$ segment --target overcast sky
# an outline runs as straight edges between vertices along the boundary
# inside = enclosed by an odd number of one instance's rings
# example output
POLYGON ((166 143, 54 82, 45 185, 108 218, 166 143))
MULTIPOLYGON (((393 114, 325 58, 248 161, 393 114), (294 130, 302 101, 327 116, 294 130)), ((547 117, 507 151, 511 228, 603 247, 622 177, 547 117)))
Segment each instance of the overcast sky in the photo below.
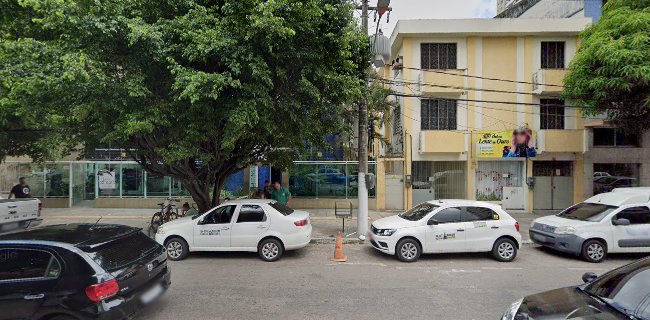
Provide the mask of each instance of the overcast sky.
MULTIPOLYGON (((495 15, 496 9, 496 0, 392 0, 390 6, 394 9, 390 16, 390 23, 386 23, 386 17, 382 18, 380 27, 383 31, 385 35, 390 36, 396 23, 400 19, 443 19, 466 18, 491 18, 495 15)), ((373 16, 371 15, 369 22, 371 35, 376 28, 376 24, 373 20, 373 16)), ((370 0, 370 5, 375 7, 377 0, 370 0)))

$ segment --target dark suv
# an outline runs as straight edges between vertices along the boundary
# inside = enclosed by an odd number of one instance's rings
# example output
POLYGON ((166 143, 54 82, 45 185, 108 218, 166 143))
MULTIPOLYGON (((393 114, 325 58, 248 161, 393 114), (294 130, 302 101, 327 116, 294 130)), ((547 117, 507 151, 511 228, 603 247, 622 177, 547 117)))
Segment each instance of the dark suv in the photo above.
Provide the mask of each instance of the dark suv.
POLYGON ((170 276, 165 249, 147 236, 140 229, 121 225, 94 224, 67 224, 43 227, 4 235, 0 235, 0 319, 70 320, 75 319, 121 319, 131 317, 138 308, 151 302, 163 294, 170 284, 170 276))

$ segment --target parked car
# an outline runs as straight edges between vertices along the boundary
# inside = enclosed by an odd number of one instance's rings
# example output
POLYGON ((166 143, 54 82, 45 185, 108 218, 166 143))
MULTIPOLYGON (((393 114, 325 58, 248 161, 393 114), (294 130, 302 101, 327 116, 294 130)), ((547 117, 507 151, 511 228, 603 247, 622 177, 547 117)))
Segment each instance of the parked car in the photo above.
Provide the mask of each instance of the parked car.
POLYGON ((36 228, 7 234, 0 236, 0 311, 0 319, 35 319, 40 320, 123 319, 131 317, 143 304, 148 304, 163 294, 170 284, 170 272, 167 266, 165 249, 136 228, 119 225, 97 224, 64 224, 36 228))
POLYGON ((436 200, 422 203, 403 213, 374 221, 368 234, 369 243, 376 249, 390 255, 396 255, 399 260, 406 262, 415 262, 424 253, 473 252, 491 252, 498 261, 509 262, 514 260, 522 242, 518 222, 505 212, 500 206, 484 202, 465 200, 436 200))
POLYGON ((226 202, 203 214, 192 217, 187 217, 171 221, 159 227, 155 237, 158 243, 164 245, 171 260, 182 260, 192 251, 238 251, 257 252, 262 259, 270 262, 278 260, 286 250, 293 250, 302 248, 308 245, 311 240, 312 228, 308 212, 294 210, 274 200, 243 199, 226 202))
POLYGON ((584 274, 582 278, 584 284, 565 288, 557 289, 528 296, 513 303, 503 315, 501 320, 530 319, 577 319, 592 320, 603 319, 650 319, 650 258, 645 258, 611 271, 599 277, 590 272, 584 274))
POLYGON ((593 176, 595 180, 596 179, 602 177, 608 176, 612 176, 609 173, 605 172, 594 172, 593 176))
POLYGON ((41 214, 42 204, 40 200, 32 198, 24 199, 4 199, 0 198, 0 232, 5 232, 37 226, 42 223, 41 214))
POLYGON ((529 231, 531 240, 536 243, 555 250, 580 256, 590 262, 602 262, 608 253, 643 252, 650 252, 650 188, 626 188, 616 189, 612 192, 600 194, 590 198, 583 202, 570 207, 556 215, 539 218, 534 220, 529 231))
POLYGON ((636 186, 636 179, 629 177, 608 176, 604 177, 598 179, 594 181, 594 194, 604 193, 605 192, 609 192, 616 188, 623 188, 632 187, 636 186))

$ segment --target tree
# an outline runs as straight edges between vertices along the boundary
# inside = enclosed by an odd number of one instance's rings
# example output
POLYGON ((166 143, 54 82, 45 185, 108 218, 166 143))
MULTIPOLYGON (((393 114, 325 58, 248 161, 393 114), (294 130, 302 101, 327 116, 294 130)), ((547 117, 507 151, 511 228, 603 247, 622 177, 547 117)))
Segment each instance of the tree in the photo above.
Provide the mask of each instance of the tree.
POLYGON ((604 7, 603 14, 600 20, 582 32, 580 47, 571 64, 568 75, 564 78, 564 97, 579 105, 588 106, 585 110, 587 115, 606 114, 610 120, 622 128, 636 132, 642 132, 650 127, 650 0, 611 0, 604 7))
POLYGON ((0 50, 0 112, 27 115, 49 131, 39 142, 68 151, 80 145, 88 146, 110 141, 135 151, 132 156, 149 172, 181 180, 202 212, 217 204, 222 186, 229 175, 254 163, 263 162, 285 165, 305 146, 323 145, 326 134, 344 129, 344 103, 357 99, 363 87, 360 79, 366 36, 358 31, 350 3, 338 0, 192 0, 178 1, 0 0, 0 7, 15 9, 15 13, 4 11, 0 26, 2 41, 0 50))

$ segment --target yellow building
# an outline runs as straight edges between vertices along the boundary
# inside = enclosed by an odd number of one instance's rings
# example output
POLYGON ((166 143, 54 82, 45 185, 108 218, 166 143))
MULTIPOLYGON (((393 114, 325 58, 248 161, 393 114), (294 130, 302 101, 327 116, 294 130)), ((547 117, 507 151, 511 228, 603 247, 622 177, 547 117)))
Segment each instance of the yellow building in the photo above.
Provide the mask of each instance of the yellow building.
POLYGON ((380 76, 395 91, 400 107, 393 110, 382 132, 391 143, 382 151, 387 160, 393 154, 400 154, 404 164, 403 195, 388 191, 377 208, 407 208, 426 200, 445 198, 463 198, 499 202, 507 209, 529 211, 536 210, 562 209, 584 198, 584 154, 587 150, 584 122, 580 109, 566 106, 560 98, 564 76, 579 43, 578 34, 592 22, 587 18, 572 19, 472 19, 450 20, 402 20, 398 22, 391 37, 391 65, 379 70, 380 76))

